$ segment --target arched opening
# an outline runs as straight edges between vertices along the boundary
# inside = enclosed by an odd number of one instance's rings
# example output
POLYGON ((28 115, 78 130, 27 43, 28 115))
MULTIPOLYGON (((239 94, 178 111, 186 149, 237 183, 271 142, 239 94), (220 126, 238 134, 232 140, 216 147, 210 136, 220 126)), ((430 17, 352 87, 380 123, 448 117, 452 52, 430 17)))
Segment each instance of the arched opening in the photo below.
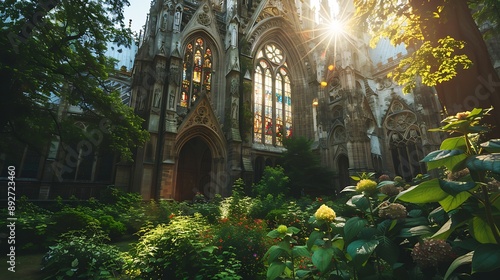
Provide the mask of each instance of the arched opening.
POLYGON ((199 192, 204 193, 210 190, 205 190, 205 187, 209 185, 211 179, 210 175, 212 170, 212 152, 204 140, 200 137, 196 137, 185 143, 180 152, 178 162, 176 192, 175 195, 176 200, 192 200, 195 194, 199 192))
POLYGON ((347 186, 350 185, 349 166, 349 160, 347 156, 343 154, 339 155, 337 161, 338 165, 339 177, 339 185, 340 189, 342 189, 347 186))

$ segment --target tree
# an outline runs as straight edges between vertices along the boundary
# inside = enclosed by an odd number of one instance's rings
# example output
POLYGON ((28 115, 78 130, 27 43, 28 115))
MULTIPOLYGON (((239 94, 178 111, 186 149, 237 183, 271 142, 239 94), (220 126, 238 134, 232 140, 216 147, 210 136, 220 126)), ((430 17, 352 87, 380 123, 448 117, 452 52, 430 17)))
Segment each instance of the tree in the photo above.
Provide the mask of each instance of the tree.
POLYGON ((497 28, 500 15, 500 1, 496 0, 471 1, 465 0, 408 0, 404 1, 390 0, 354 0, 359 18, 371 32, 373 36, 373 45, 382 37, 389 38, 394 45, 402 43, 414 50, 410 57, 402 60, 399 65, 392 74, 397 82, 404 85, 404 92, 410 92, 416 85, 417 78, 421 78, 424 85, 435 86, 440 101, 448 114, 454 114, 477 107, 485 108, 494 107, 491 117, 486 121, 497 127, 491 137, 500 137, 500 92, 500 79, 492 64, 486 44, 473 16, 477 18, 480 24, 488 23, 490 27, 485 34, 493 34, 497 28))
POLYGON ((290 181, 290 193, 294 196, 299 196, 303 193, 317 195, 323 194, 332 195, 334 191, 333 182, 332 184, 333 173, 327 170, 325 167, 321 166, 321 162, 319 156, 312 151, 312 141, 302 137, 293 137, 291 138, 284 139, 283 143, 287 151, 283 153, 282 157, 284 170, 290 181))
POLYGON ((22 1, 7 0, 0 3, 0 76, 3 99, 0 105, 0 150, 5 151, 15 140, 41 151, 48 141, 56 138, 64 144, 85 137, 94 140, 94 144, 105 145, 120 153, 126 159, 132 159, 132 149, 147 140, 147 132, 141 128, 142 119, 134 114, 133 109, 122 103, 117 92, 107 86, 105 82, 113 73, 114 65, 113 61, 105 55, 107 42, 115 42, 128 46, 132 41, 131 31, 123 24, 123 10, 128 1, 108 0, 103 1, 89 0, 38 0, 22 1), (69 108, 71 105, 81 109, 80 113, 73 116, 65 115, 61 107, 69 108), (86 131, 82 130, 82 124, 89 125, 86 131))

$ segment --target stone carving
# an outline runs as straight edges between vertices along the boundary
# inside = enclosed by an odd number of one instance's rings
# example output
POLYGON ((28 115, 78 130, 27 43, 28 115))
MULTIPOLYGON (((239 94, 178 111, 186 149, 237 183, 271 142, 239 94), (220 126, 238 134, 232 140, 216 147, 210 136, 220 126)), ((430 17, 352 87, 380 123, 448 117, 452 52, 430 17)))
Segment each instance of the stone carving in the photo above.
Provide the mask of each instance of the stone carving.
POLYGON ((206 26, 210 25, 212 20, 210 15, 208 14, 209 10, 209 8, 206 4, 203 8, 203 13, 200 13, 198 16, 198 23, 206 26))

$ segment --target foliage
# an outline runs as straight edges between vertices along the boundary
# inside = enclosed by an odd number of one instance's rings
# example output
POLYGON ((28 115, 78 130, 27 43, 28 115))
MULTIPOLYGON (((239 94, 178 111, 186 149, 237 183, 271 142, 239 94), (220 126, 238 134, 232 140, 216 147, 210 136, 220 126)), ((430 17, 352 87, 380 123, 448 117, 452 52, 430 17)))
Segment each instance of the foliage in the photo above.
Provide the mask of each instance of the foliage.
POLYGON ((264 269, 264 265, 262 259, 266 249, 266 245, 265 239, 267 226, 263 220, 256 219, 252 219, 242 216, 236 217, 222 218, 213 232, 213 244, 217 247, 219 256, 225 252, 230 252, 236 260, 243 265, 234 272, 245 279, 260 279, 260 275, 264 269))
POLYGON ((285 171, 285 175, 290 179, 290 194, 296 197, 303 195, 305 191, 307 194, 318 195, 324 194, 328 195, 333 193, 334 188, 332 186, 331 178, 333 177, 332 173, 322 166, 320 160, 319 156, 312 151, 312 141, 302 137, 292 137, 283 140, 284 147, 287 149, 283 154, 283 167, 285 171))
POLYGON ((280 209, 285 201, 284 197, 280 195, 276 196, 269 194, 264 197, 258 197, 253 199, 253 202, 248 215, 253 218, 263 219, 267 217, 273 210, 280 209))
POLYGON ((78 208, 80 209, 67 207, 61 211, 54 214, 52 219, 54 224, 50 227, 48 229, 51 235, 56 237, 62 234, 75 230, 81 230, 86 228, 90 225, 100 227, 100 222, 96 219, 89 215, 87 211, 82 211, 83 208, 78 208))
POLYGON ((500 222, 497 217, 500 209, 500 184, 494 177, 500 175, 500 145, 498 139, 482 142, 482 135, 488 132, 488 128, 480 122, 489 113, 491 109, 474 109, 469 112, 464 112, 448 117, 443 120, 444 125, 434 130, 450 133, 454 136, 443 141, 439 150, 432 152, 423 159, 429 170, 437 168, 446 168, 450 175, 446 178, 437 178, 426 180, 411 188, 399 194, 396 198, 402 201, 416 203, 438 203, 439 207, 432 212, 446 212, 446 218, 442 223, 438 223, 439 228, 433 233, 432 239, 453 240, 453 244, 458 247, 463 247, 463 243, 469 245, 463 254, 457 258, 446 274, 450 277, 459 265, 470 264, 472 274, 498 270, 498 258, 500 250, 500 222), (493 258, 494 262, 482 262, 487 258, 493 258), (490 249, 485 251, 485 245, 490 249))
POLYGON ((116 241, 120 239, 125 233, 126 229, 125 225, 121 222, 114 219, 113 216, 109 215, 104 215, 99 218, 99 221, 102 229, 107 236, 112 240, 110 241, 116 241))
POLYGON ((244 181, 240 178, 234 182, 232 189, 232 196, 226 198, 222 200, 220 204, 221 216, 224 217, 243 217, 248 215, 252 207, 252 198, 245 196, 244 191, 245 188, 244 181))
POLYGON ((193 216, 179 216, 173 217, 168 225, 160 224, 154 227, 145 227, 138 232, 140 239, 134 246, 131 252, 131 260, 127 264, 127 274, 132 278, 155 279, 181 279, 185 278, 194 279, 202 271, 204 266, 209 264, 199 261, 205 253, 201 252, 213 252, 213 248, 210 247, 207 238, 202 238, 209 228, 207 222, 198 213, 193 216))
POLYGON ((288 195, 289 191, 289 185, 290 181, 288 176, 285 175, 285 171, 282 167, 278 166, 274 167, 266 166, 262 177, 260 181, 255 185, 254 189, 254 193, 258 196, 263 198, 268 195, 272 195, 273 197, 284 196, 288 195))
MULTIPOLYGON (((375 46, 378 41, 383 38, 389 38, 393 45, 403 44, 407 46, 416 48, 415 52, 408 58, 402 60, 394 73, 395 80, 405 85, 404 92, 410 92, 416 85, 416 76, 422 76, 422 82, 430 86, 447 81, 456 76, 456 70, 458 66, 467 68, 473 63, 466 55, 456 51, 464 47, 464 42, 450 36, 444 36, 433 42, 428 34, 433 32, 438 33, 436 29, 439 20, 446 21, 446 11, 452 8, 443 1, 438 1, 426 5, 417 1, 402 1, 358 0, 354 1, 361 23, 366 22, 365 26, 372 34, 371 46, 375 46)), ((481 10, 476 13, 476 17, 482 15, 483 21, 487 19, 494 19, 489 23, 497 23, 494 16, 489 16, 481 10)), ((483 4, 476 4, 483 8, 483 4)), ((477 1, 481 3, 490 1, 477 1)))
POLYGON ((44 255, 42 262, 42 273, 45 279, 104 279, 117 278, 122 272, 124 261, 119 250, 114 246, 105 243, 106 237, 98 231, 89 234, 89 229, 85 231, 73 231, 63 234, 54 246, 49 246, 50 250, 44 255))
POLYGON ((114 73, 114 62, 105 56, 107 42, 114 42, 124 45, 131 44, 131 32, 123 23, 123 8, 129 5, 128 1, 71 1, 67 0, 53 1, 8 1, 0 2, 0 77, 8 102, 0 103, 0 131, 4 136, 0 142, 0 148, 16 139, 40 152, 48 140, 58 138, 63 144, 70 145, 84 139, 90 139, 97 146, 104 146, 120 153, 124 159, 131 159, 133 148, 144 143, 148 136, 147 132, 141 128, 142 119, 135 115, 132 108, 122 102, 117 91, 105 85, 105 81, 114 73), (62 118, 54 108, 55 104, 80 107, 82 111, 79 119, 88 126, 85 132, 73 118, 62 118))
MULTIPOLYGON (((28 201, 26 197, 22 197, 17 201, 16 218, 16 242, 17 244, 16 249, 20 251, 34 251, 45 250, 52 237, 48 235, 47 229, 52 225, 51 217, 53 213, 46 209, 40 207, 28 201)), ((5 218, 0 221, 0 227, 3 229, 7 229, 8 220, 5 218)), ((7 250, 8 242, 2 239, 0 248, 7 250)), ((7 208, 3 208, 0 213, 2 217, 7 217, 7 208)))

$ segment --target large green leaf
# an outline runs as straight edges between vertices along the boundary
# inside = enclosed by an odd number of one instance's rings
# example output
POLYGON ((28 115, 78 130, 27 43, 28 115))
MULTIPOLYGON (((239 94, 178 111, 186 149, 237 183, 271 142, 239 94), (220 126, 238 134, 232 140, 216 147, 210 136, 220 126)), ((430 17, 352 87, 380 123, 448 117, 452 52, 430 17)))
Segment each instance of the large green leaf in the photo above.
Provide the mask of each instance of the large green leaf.
POLYGON ((279 261, 280 262, 272 262, 269 266, 267 273, 267 279, 271 280, 275 279, 280 276, 281 276, 284 271, 286 267, 286 266, 283 262, 279 261))
POLYGON ((491 139, 491 140, 484 143, 480 144, 481 147, 490 153, 500 153, 500 139, 491 139))
POLYGON ((292 249, 292 253, 293 257, 310 257, 310 255, 311 255, 306 246, 296 246, 292 249))
POLYGON ((328 269, 331 263, 333 255, 333 249, 331 248, 319 248, 313 253, 312 260, 313 264, 323 273, 324 272, 328 269))
POLYGON ((344 228, 344 237, 347 242, 354 239, 359 233, 363 228, 365 228, 368 223, 368 221, 359 217, 353 217, 346 221, 344 228))
POLYGON ((402 201, 414 203, 424 203, 437 202, 447 197, 449 195, 441 189, 438 178, 434 178, 436 179, 429 180, 412 187, 400 193, 396 198, 402 201))
POLYGON ((369 203, 370 203, 366 197, 362 194, 360 194, 352 197, 348 200, 346 204, 353 207, 357 208, 364 211, 365 210, 369 208, 369 203))
POLYGON ((455 171, 459 169, 463 168, 462 164, 467 158, 463 150, 454 149, 452 150, 439 150, 429 153, 422 161, 427 163, 428 170, 430 170, 444 166, 450 170, 455 171))
POLYGON ((448 269, 444 277, 445 280, 450 278, 451 273, 452 273, 459 267, 462 265, 469 264, 473 261, 472 260, 474 252, 470 252, 466 254, 459 257, 454 260, 448 268, 448 269))
POLYGON ((287 253, 286 252, 284 249, 277 245, 272 245, 268 250, 265 255, 265 257, 268 257, 268 262, 270 262, 270 263, 275 261, 279 259, 278 258, 287 253))
POLYGON ((317 245, 316 242, 317 240, 321 240, 322 239, 324 234, 321 232, 316 230, 312 232, 311 233, 308 240, 307 239, 307 244, 306 244, 309 250, 315 245, 317 245))
POLYGON ((462 192, 454 196, 450 195, 438 202, 440 203, 440 204, 446 212, 448 212, 454 209, 455 209, 464 203, 471 195, 471 193, 467 192, 462 192))
POLYGON ((402 237, 412 237, 417 236, 426 235, 432 232, 428 226, 422 225, 420 226, 418 226, 410 228, 405 228, 401 229, 399 236, 402 237))
POLYGON ((470 190, 476 187, 476 183, 474 182, 465 182, 455 181, 439 180, 440 186, 443 190, 449 194, 454 195, 456 195, 462 192, 470 190))
POLYGON ((461 136, 459 137, 454 137, 445 139, 441 144, 440 149, 441 150, 461 150, 465 151, 466 149, 466 145, 465 136, 461 136))
POLYGON ((351 256, 352 260, 355 265, 364 265, 371 255, 375 250, 376 249, 379 242, 378 240, 356 240, 349 244, 346 249, 347 253, 351 256))
POLYGON ((485 272, 492 271, 496 269, 500 268, 500 245, 496 244, 484 244, 477 247, 474 252, 472 259, 472 273, 479 272, 485 272))
POLYGON ((468 159, 467 158, 466 166, 470 169, 476 171, 489 171, 500 174, 500 153, 493 153, 495 154, 481 155, 473 156, 468 159))
POLYGON ((471 232, 475 239, 479 242, 484 244, 487 243, 496 243, 492 230, 488 223, 481 218, 476 216, 472 220, 472 225, 471 232))

